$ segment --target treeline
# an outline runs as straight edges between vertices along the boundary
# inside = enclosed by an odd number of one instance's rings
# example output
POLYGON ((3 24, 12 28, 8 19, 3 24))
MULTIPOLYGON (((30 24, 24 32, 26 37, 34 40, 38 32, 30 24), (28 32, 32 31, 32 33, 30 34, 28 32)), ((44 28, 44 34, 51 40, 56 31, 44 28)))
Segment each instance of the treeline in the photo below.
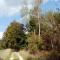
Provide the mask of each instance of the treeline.
POLYGON ((38 50, 56 50, 60 51, 60 13, 59 12, 53 13, 54 12, 49 12, 47 13, 45 14, 47 15, 42 15, 39 20, 40 20, 40 37, 39 34, 39 23, 37 18, 35 17, 31 17, 31 18, 28 24, 27 25, 29 33, 27 39, 28 43, 28 47, 33 50, 35 51, 35 49, 38 50))
POLYGON ((45 50, 53 50, 51 49, 58 50, 59 52, 60 48, 60 13, 58 12, 54 13, 50 12, 48 14, 47 12, 44 16, 43 14, 39 20, 40 20, 40 37, 39 34, 39 23, 38 25, 39 21, 38 23, 38 18, 31 16, 30 17, 29 23, 25 24, 27 25, 25 26, 22 24, 18 22, 14 21, 9 25, 3 35, 3 37, 1 41, 0 42, 0 48, 6 48, 4 49, 9 48, 17 50, 22 49, 27 49, 33 51, 37 52, 35 51, 45 50))

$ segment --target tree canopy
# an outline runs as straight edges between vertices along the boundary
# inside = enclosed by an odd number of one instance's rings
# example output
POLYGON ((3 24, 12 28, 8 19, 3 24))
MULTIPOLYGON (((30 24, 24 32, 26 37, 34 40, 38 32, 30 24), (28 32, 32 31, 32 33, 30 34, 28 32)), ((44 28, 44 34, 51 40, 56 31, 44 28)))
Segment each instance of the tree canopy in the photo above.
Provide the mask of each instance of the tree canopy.
POLYGON ((26 40, 25 42, 26 37, 24 32, 24 28, 23 24, 21 24, 15 21, 13 21, 8 27, 6 31, 4 33, 3 38, 4 44, 3 44, 5 48, 9 48, 16 49, 24 48, 25 45, 26 47, 26 40))

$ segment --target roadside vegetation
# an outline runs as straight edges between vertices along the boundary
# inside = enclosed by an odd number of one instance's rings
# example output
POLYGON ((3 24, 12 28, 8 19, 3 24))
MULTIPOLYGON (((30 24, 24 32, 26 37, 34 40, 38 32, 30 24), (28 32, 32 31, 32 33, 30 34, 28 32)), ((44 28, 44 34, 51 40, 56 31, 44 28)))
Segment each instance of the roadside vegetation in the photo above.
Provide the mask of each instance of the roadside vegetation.
POLYGON ((11 49, 13 53, 14 52, 19 52, 24 59, 29 60, 60 60, 60 12, 59 11, 55 12, 52 12, 50 11, 45 14, 41 14, 39 15, 37 14, 42 12, 38 10, 39 8, 39 4, 42 4, 38 2, 40 1, 37 0, 38 5, 34 7, 35 8, 31 10, 30 19, 29 18, 27 23, 26 21, 26 25, 20 23, 16 21, 11 22, 7 28, 3 35, 3 37, 0 41, 0 49, 1 51, 5 49, 11 49))

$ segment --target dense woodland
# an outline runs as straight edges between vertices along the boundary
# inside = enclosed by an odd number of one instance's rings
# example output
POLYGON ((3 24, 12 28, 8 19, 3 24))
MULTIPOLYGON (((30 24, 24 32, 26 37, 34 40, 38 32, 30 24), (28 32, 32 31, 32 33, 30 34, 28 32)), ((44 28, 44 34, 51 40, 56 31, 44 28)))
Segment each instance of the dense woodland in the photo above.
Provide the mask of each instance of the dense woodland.
MULTIPOLYGON (((26 21, 26 25, 20 23, 14 20, 15 21, 11 22, 11 25, 10 23, 3 35, 2 41, 1 39, 0 42, 0 49, 5 49, 10 48, 16 50, 14 51, 19 51, 20 49, 24 49, 30 51, 30 53, 35 54, 35 53, 38 54, 38 52, 43 51, 53 51, 50 56, 49 58, 52 56, 53 56, 52 59, 48 59, 49 60, 55 60, 54 58, 56 55, 56 60, 60 60, 59 59, 60 53, 59 55, 60 49, 60 12, 58 11, 54 12, 50 11, 44 14, 41 14, 41 11, 39 9, 39 4, 41 3, 38 3, 40 1, 38 0, 37 5, 38 6, 33 7, 35 8, 33 9, 29 12, 30 14, 29 13, 30 19, 29 18, 27 23, 26 21), (53 53, 55 55, 52 55, 53 53)), ((26 12, 25 13, 26 15, 26 12)))

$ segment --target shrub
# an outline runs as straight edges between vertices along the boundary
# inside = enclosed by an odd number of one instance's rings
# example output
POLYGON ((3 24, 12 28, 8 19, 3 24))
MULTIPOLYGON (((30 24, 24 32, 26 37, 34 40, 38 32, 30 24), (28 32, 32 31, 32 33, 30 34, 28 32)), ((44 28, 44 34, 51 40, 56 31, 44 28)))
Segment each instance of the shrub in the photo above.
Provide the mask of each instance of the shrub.
POLYGON ((43 41, 41 37, 40 36, 40 40, 38 36, 39 35, 35 35, 35 37, 33 34, 31 35, 27 38, 28 45, 28 49, 31 50, 29 51, 33 53, 38 51, 42 49, 43 41))

